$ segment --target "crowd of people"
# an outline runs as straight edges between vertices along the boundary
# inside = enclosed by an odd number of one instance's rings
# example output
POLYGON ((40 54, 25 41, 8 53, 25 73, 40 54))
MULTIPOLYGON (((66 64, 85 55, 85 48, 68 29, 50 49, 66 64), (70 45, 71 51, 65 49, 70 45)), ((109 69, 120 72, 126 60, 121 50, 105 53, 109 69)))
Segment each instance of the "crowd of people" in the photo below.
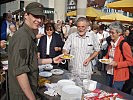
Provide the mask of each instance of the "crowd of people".
POLYGON ((8 50, 8 63, 9 61, 8 71, 9 83, 14 83, 9 85, 9 90, 10 100, 27 100, 27 98, 30 100, 36 100, 38 97, 36 93, 37 92, 38 70, 38 64, 43 64, 50 63, 56 68, 63 68, 69 71, 73 74, 78 76, 82 79, 89 79, 90 77, 96 69, 106 72, 107 76, 107 82, 109 86, 130 94, 131 90, 133 87, 132 82, 133 84, 133 24, 128 27, 124 27, 121 22, 117 21, 110 23, 110 25, 106 25, 97 23, 91 23, 87 18, 83 17, 79 17, 77 20, 71 19, 65 22, 58 20, 56 24, 53 20, 45 18, 43 11, 43 5, 34 1, 33 3, 28 4, 25 11, 24 16, 23 24, 19 26, 18 20, 14 21, 12 17, 11 13, 4 14, 5 18, 2 22, 1 29, 1 36, 0 45, 1 49, 7 47, 7 41, 9 41, 8 50), (74 58, 70 60, 67 60, 65 64, 60 64, 64 59, 60 58, 63 54, 68 56, 69 54, 74 56, 74 58), (103 64, 97 60, 102 58, 106 58, 111 60, 111 64, 103 64), (122 45, 122 50, 120 47, 121 43, 122 45), (124 40, 123 45, 121 42, 124 40))

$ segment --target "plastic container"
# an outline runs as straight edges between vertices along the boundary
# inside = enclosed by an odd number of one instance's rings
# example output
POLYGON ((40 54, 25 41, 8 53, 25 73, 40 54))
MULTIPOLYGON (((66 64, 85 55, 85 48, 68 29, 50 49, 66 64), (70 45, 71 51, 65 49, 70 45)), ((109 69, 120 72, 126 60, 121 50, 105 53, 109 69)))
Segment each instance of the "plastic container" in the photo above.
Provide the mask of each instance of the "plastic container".
POLYGON ((63 80, 59 80, 57 83, 57 92, 60 96, 62 92, 62 87, 69 85, 75 85, 75 82, 71 81, 73 80, 68 80, 64 79, 63 80))
POLYGON ((78 86, 74 85, 66 85, 68 86, 64 86, 62 89, 61 100, 81 100, 82 96, 82 88, 78 86))
POLYGON ((94 91, 96 89, 97 83, 98 82, 91 80, 85 79, 84 78, 83 83, 84 88, 90 91, 94 91))

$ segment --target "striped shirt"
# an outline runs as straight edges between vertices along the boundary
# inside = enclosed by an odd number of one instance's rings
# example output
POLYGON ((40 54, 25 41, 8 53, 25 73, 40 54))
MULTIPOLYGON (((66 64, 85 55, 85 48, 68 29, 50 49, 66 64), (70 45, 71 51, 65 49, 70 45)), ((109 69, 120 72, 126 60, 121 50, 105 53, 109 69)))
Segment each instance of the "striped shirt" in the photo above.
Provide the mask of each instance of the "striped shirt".
POLYGON ((74 56, 74 58, 70 60, 69 67, 68 67, 71 72, 75 74, 79 75, 80 78, 87 78, 87 76, 91 75, 93 73, 92 70, 92 64, 91 62, 86 66, 83 65, 84 60, 88 58, 93 52, 94 54, 94 51, 100 51, 100 47, 99 46, 98 41, 94 35, 94 34, 90 32, 86 32, 85 36, 83 37, 82 37, 76 32, 68 36, 68 39, 67 39, 63 48, 64 49, 70 52, 70 54, 74 56))

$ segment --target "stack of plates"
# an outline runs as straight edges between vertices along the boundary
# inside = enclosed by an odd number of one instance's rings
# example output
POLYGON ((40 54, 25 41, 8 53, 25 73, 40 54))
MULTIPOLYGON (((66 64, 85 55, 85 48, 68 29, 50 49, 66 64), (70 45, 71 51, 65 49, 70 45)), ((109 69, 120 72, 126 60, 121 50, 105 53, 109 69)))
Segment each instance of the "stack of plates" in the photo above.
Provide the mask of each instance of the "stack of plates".
POLYGON ((43 71, 45 72, 41 72, 40 71, 39 76, 45 77, 49 77, 53 75, 52 74, 51 72, 43 71))
POLYGON ((37 66, 39 67, 39 71, 48 70, 52 70, 53 68, 54 67, 50 64, 46 64, 42 65, 37 66))
POLYGON ((62 92, 62 88, 65 86, 70 85, 75 85, 75 82, 71 81, 73 80, 61 79, 63 80, 59 80, 57 83, 57 88, 58 86, 57 91, 60 96, 62 92))

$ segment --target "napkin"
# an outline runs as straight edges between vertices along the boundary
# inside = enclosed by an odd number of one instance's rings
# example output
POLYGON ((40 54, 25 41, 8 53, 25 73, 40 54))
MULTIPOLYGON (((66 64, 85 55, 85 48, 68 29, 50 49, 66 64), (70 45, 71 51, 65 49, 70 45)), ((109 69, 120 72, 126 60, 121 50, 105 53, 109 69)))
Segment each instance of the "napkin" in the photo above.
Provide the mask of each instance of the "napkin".
POLYGON ((53 89, 47 89, 49 90, 44 92, 44 93, 50 96, 56 96, 57 94, 57 92, 53 89))
POLYGON ((3 70, 8 70, 8 65, 3 65, 3 70))
POLYGON ((54 96, 58 95, 56 89, 57 91, 57 83, 50 83, 52 84, 46 83, 45 85, 47 89, 47 91, 43 92, 46 94, 50 96, 54 96))

